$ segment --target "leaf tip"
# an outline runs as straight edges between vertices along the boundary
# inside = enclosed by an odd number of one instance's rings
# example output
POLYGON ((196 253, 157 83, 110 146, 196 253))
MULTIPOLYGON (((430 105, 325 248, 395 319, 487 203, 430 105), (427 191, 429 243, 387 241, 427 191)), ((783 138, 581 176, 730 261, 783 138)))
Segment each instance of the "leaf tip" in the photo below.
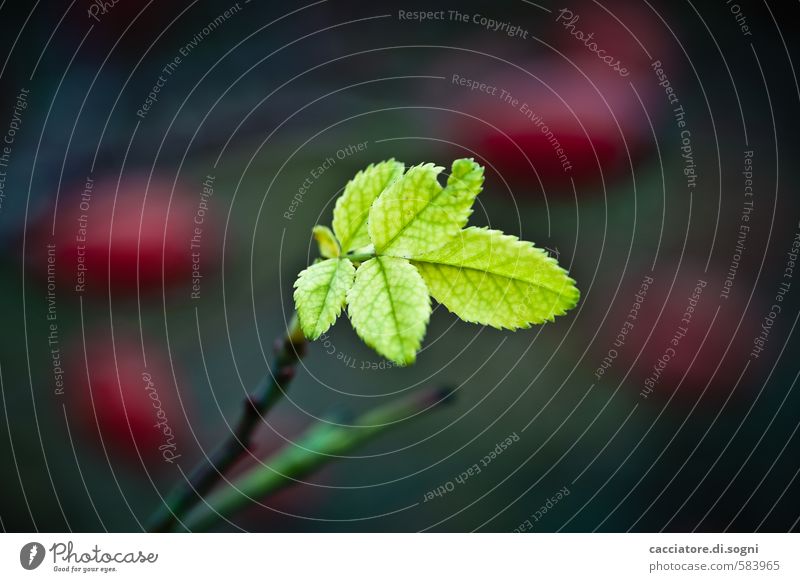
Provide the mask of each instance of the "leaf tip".
POLYGON ((315 225, 312 229, 312 233, 318 245, 318 248, 321 256, 325 258, 335 258, 341 255, 341 248, 338 240, 330 228, 322 225, 315 225))

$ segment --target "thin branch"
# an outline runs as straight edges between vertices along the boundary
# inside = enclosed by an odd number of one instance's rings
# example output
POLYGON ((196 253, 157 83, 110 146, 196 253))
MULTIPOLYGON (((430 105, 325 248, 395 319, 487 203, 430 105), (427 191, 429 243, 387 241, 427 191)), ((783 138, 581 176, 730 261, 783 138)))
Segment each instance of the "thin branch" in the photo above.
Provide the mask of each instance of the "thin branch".
POLYGON ((230 484, 208 496, 203 503, 187 514, 183 524, 189 531, 206 531, 222 520, 260 499, 272 494, 306 476, 340 456, 350 452, 365 442, 414 415, 434 408, 438 404, 451 399, 452 390, 447 387, 433 390, 429 389, 394 401, 369 411, 356 420, 352 426, 344 426, 322 421, 314 424, 294 443, 289 443, 267 460, 245 472, 230 484))
POLYGON ((147 531, 158 532, 169 531, 177 524, 178 520, 217 484, 231 467, 244 456, 250 446, 253 433, 266 414, 280 399, 284 394, 295 374, 298 361, 305 355, 307 343, 295 316, 288 327, 286 335, 276 341, 274 358, 267 373, 252 393, 245 398, 242 411, 235 428, 221 445, 204 461, 194 468, 187 480, 177 486, 168 496, 164 503, 151 517, 147 531))

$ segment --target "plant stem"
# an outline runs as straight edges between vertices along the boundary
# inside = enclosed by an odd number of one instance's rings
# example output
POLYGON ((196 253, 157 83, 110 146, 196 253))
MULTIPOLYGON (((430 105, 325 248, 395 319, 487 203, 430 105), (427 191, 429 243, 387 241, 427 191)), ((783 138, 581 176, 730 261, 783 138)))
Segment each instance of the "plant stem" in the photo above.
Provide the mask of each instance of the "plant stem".
POLYGON ((354 262, 364 262, 375 257, 375 253, 349 253, 343 256, 343 258, 346 258, 354 262))
POLYGON ((265 415, 281 398, 295 374, 297 361, 305 355, 307 343, 294 314, 284 337, 277 339, 275 346, 275 354, 266 374, 252 393, 245 398, 242 411, 234 431, 229 434, 225 441, 192 471, 186 481, 177 485, 167 497, 164 503, 150 519, 148 530, 155 532, 170 531, 185 513, 201 500, 235 463, 242 458, 250 447, 252 434, 265 415))
POLYGON ((357 427, 347 427, 324 422, 315 423, 294 443, 288 444, 267 460, 246 472, 226 487, 208 496, 203 504, 198 506, 188 514, 183 522, 184 527, 190 531, 205 531, 242 508, 293 483, 331 461, 331 457, 346 453, 412 415, 424 411, 445 400, 453 393, 448 387, 435 390, 426 390, 379 407, 365 413, 354 423, 357 427))

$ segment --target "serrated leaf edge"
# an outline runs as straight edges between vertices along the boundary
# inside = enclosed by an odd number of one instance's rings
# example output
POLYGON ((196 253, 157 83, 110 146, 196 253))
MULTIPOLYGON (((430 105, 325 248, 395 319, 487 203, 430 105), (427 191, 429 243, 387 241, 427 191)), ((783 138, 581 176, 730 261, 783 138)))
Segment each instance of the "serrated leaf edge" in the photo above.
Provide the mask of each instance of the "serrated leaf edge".
MULTIPOLYGON (((393 157, 383 161, 371 163, 365 168, 357 172, 355 176, 348 181, 343 191, 344 193, 349 186, 378 165, 383 164, 394 163, 399 170, 395 177, 390 179, 384 186, 383 190, 376 196, 369 208, 364 214, 364 218, 352 232, 357 233, 368 221, 371 208, 383 192, 396 181, 402 178, 406 170, 404 163, 398 161, 393 157)), ((345 197, 343 193, 337 200, 334 206, 333 215, 335 217, 337 213, 345 203, 345 197)), ((350 245, 352 236, 350 240, 339 240, 340 246, 342 252, 347 252, 351 250, 350 245)))
MULTIPOLYGON (((581 294, 576 281, 570 277, 568 271, 561 266, 556 259, 552 257, 532 242, 523 240, 498 230, 485 227, 469 227, 463 230, 480 230, 498 236, 502 239, 512 239, 512 243, 516 246, 531 248, 542 254, 545 261, 566 276, 562 288, 557 289, 521 278, 498 274, 472 267, 459 266, 432 260, 421 257, 413 257, 409 259, 412 264, 419 263, 471 270, 501 278, 520 284, 531 285, 537 285, 556 295, 553 305, 558 305, 562 298, 568 299, 567 304, 553 309, 551 316, 538 321, 533 321, 526 324, 515 326, 499 326, 491 323, 469 318, 465 318, 452 311, 446 304, 438 302, 464 322, 487 325, 496 329, 505 329, 509 330, 528 329, 533 325, 554 321, 556 316, 563 316, 578 304, 581 294)), ((446 244, 433 251, 429 251, 430 254, 437 252, 452 242, 446 244)), ((424 280, 425 276, 424 271, 420 271, 424 280)))
MULTIPOLYGON (((337 270, 334 271, 328 283, 325 299, 323 301, 323 309, 319 310, 324 313, 324 307, 328 300, 332 286, 331 284, 338 273, 338 269, 345 263, 352 268, 352 279, 348 288, 345 294, 345 300, 341 302, 336 311, 332 322, 323 329, 318 331, 319 321, 319 317, 311 334, 308 334, 302 321, 300 322, 303 332, 309 340, 315 341, 333 325, 339 317, 346 304, 347 294, 352 286, 355 278, 356 270, 352 263, 349 259, 342 257, 326 259, 337 261, 337 270)), ((309 267, 300 272, 294 284, 295 292, 293 298, 297 307, 299 287, 301 279, 311 267, 309 267)), ((324 261, 313 263, 316 265, 324 261)), ((299 317, 299 310, 296 310, 299 317)))

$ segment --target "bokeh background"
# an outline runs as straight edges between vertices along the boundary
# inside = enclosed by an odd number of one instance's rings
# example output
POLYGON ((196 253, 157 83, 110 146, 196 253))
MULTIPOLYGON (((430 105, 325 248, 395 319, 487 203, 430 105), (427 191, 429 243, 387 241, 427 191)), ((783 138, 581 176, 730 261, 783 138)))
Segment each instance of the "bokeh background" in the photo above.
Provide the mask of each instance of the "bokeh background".
POLYGON ((224 530, 293 531, 785 531, 799 528, 800 458, 797 320, 800 276, 791 247, 800 232, 798 148, 797 2, 651 1, 381 3, 327 0, 299 4, 214 0, 99 3, 4 1, 0 6, 0 278, 0 475, 0 524, 8 531, 138 531, 174 484, 230 431, 245 396, 263 375, 274 344, 292 313, 292 280, 316 255, 310 228, 330 221, 333 202, 349 178, 369 163, 393 157, 410 164, 472 156, 487 167, 486 185, 471 221, 534 240, 568 268, 584 294, 577 309, 553 324, 513 333, 469 325, 436 307, 417 365, 403 370, 385 365, 341 319, 324 340, 311 345, 288 394, 261 426, 250 457, 235 468, 241 473, 321 419, 356 415, 421 387, 455 386, 454 402, 411 419, 219 527, 224 530), (689 327, 652 391, 645 385, 674 336, 698 281, 706 282, 689 327), (169 461, 143 374, 153 382, 173 437, 169 461), (455 480, 512 434, 514 443, 463 484, 455 480), (600 60, 592 46, 624 64, 626 76, 600 60), (439 19, 413 20, 406 12, 443 10, 439 19), (562 146, 569 168, 555 155, 553 138, 562 146), (191 247, 196 217, 203 231, 191 247), (439 486, 447 493, 424 501, 439 486))

